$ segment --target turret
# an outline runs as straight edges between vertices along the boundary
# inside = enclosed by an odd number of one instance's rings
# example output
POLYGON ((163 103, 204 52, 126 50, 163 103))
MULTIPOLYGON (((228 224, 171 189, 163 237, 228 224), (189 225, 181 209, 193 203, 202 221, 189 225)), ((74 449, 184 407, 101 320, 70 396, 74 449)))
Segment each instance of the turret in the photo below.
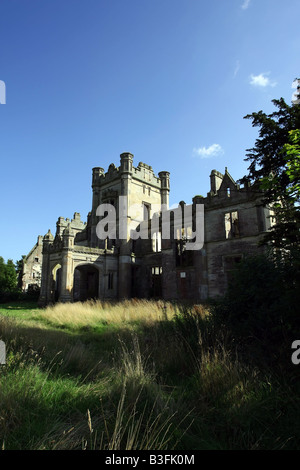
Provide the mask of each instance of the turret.
POLYGON ((72 248, 74 244, 74 239, 75 235, 74 232, 71 228, 71 224, 69 223, 67 227, 64 229, 63 234, 63 244, 64 248, 72 248))
POLYGON ((99 184, 100 178, 103 174, 104 176, 104 169, 100 167, 94 167, 92 170, 92 187, 100 185, 99 184))
POLYGON ((224 175, 219 172, 216 170, 212 170, 210 176, 211 187, 211 191, 215 194, 216 194, 220 187, 223 180, 224 175))
POLYGON ((127 152, 120 154, 120 163, 121 161, 120 169, 121 173, 132 173, 133 167, 133 158, 134 158, 133 154, 127 152))
POLYGON ((44 235, 43 242, 47 244, 48 244, 53 242, 54 238, 54 236, 52 234, 50 228, 45 236, 44 235))
POLYGON ((168 209, 169 205, 169 201, 170 183, 170 173, 166 171, 162 171, 158 173, 161 183, 161 204, 165 204, 167 207, 168 209))

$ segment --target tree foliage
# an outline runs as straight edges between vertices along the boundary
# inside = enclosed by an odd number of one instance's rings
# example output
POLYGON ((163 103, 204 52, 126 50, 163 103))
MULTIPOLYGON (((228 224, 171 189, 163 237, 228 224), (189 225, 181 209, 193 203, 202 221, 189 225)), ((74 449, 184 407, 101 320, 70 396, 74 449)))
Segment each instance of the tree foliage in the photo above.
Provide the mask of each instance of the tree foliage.
POLYGON ((215 309, 215 319, 223 326, 228 328, 235 340, 242 345, 250 344, 260 355, 263 351, 267 356, 275 345, 278 357, 286 352, 286 347, 300 332, 299 308, 300 302, 300 147, 300 87, 298 86, 297 99, 289 105, 283 99, 273 100, 276 110, 270 115, 260 111, 244 117, 252 120, 252 125, 259 128, 259 135, 253 148, 247 150, 246 161, 250 162, 248 173, 241 181, 255 183, 262 195, 262 204, 274 209, 275 223, 265 236, 264 243, 270 244, 272 248, 267 255, 245 259, 238 267, 225 295, 215 309))
POLYGON ((260 255, 255 257, 247 257, 238 265, 229 285, 225 296, 217 302, 213 313, 214 319, 219 328, 229 331, 235 344, 249 354, 256 356, 259 362, 268 361, 279 361, 281 356, 286 364, 287 358, 286 354, 295 338, 299 338, 300 328, 300 319, 299 312, 300 298, 298 262, 294 264, 279 256, 260 255))
POLYGON ((4 260, 1 256, 0 259, 0 293, 8 293, 16 291, 17 287, 17 274, 15 266, 13 260, 9 259, 6 264, 4 260))
MULTIPOLYGON (((268 115, 262 111, 256 112, 246 116, 245 119, 251 119, 253 127, 259 127, 259 137, 256 141, 254 148, 247 150, 246 161, 250 161, 249 172, 241 181, 257 182, 264 193, 263 203, 272 205, 275 214, 276 222, 269 234, 265 237, 265 241, 272 241, 276 247, 291 250, 299 246, 300 236, 300 216, 299 212, 300 192, 300 105, 298 100, 289 105, 282 99, 272 101, 277 110, 268 115)), ((300 91, 298 87, 298 96, 300 96, 300 91)))

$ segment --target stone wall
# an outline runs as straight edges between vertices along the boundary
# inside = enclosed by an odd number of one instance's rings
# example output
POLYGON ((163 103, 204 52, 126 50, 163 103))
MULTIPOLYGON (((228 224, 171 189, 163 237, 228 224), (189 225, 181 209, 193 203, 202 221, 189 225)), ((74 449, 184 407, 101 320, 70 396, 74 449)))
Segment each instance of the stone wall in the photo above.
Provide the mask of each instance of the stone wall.
MULTIPOLYGON (((60 217, 57 222, 55 238, 49 231, 43 240, 43 265, 40 303, 45 304, 56 300, 65 301, 79 300, 88 295, 105 299, 120 299, 134 297, 201 301, 223 295, 233 271, 244 256, 259 252, 258 243, 265 231, 270 227, 269 210, 260 204, 260 194, 255 187, 246 186, 241 188, 233 179, 226 168, 224 174, 213 169, 210 176, 210 190, 205 197, 196 195, 193 199, 193 217, 183 235, 188 238, 177 239, 182 230, 181 224, 174 232, 174 223, 170 217, 170 239, 161 238, 163 219, 161 209, 169 216, 174 211, 168 210, 170 184, 168 172, 162 170, 157 177, 150 166, 140 162, 137 167, 133 167, 133 154, 123 153, 120 157, 120 166, 110 165, 106 173, 102 167, 94 168, 92 174, 92 187, 93 195, 92 208, 85 223, 81 221, 80 214, 75 213, 72 220, 60 217), (119 196, 125 198, 127 205, 125 238, 120 237, 117 229, 116 240, 98 240, 97 225, 101 219, 97 210, 99 204, 108 203, 115 207, 118 229, 119 196), (196 204, 202 204, 204 209, 204 246, 197 250, 188 250, 189 237, 195 227, 196 204), (140 231, 149 235, 147 239, 140 238, 133 240, 132 234, 140 231), (156 238, 151 239, 151 225, 156 227, 156 238), (143 214, 136 212, 136 205, 144 205, 143 214), (153 215, 159 210, 158 217, 153 215)), ((183 211, 186 204, 182 201, 179 206, 183 211)))
POLYGON ((23 256, 23 265, 21 285, 22 291, 27 293, 28 289, 40 288, 41 284, 42 262, 43 254, 42 256, 43 242, 43 236, 38 236, 37 242, 27 256, 23 256))

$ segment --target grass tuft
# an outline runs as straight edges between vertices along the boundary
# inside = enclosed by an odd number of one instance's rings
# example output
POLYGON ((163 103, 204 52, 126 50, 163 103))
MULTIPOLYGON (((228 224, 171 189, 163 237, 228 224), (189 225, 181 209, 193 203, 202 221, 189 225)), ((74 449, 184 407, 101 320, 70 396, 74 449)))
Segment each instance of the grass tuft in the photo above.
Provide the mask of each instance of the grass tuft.
POLYGON ((291 375, 281 373, 284 363, 277 368, 267 367, 265 361, 252 363, 245 352, 241 355, 224 328, 220 330, 215 325, 209 309, 203 305, 185 305, 134 299, 130 301, 108 303, 98 301, 69 304, 59 304, 40 310, 34 305, 23 309, 21 304, 0 306, 0 337, 6 343, 7 355, 6 365, 0 367, 0 445, 3 449, 42 450, 55 449, 122 450, 273 449, 299 449, 299 385, 294 369, 291 375))

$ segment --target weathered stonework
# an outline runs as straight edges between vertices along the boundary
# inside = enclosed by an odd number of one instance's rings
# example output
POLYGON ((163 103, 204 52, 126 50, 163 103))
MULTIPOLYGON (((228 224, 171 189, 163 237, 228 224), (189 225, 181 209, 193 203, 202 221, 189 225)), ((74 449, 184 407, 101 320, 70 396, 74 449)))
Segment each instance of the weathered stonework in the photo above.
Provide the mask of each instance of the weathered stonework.
POLYGON ((42 260, 43 240, 43 236, 38 236, 37 242, 28 254, 27 256, 23 256, 22 262, 23 264, 22 268, 22 272, 20 281, 20 286, 23 292, 27 292, 31 289, 36 289, 40 288, 41 284, 42 260))
POLYGON ((157 177, 150 166, 140 162, 135 169, 133 165, 133 154, 123 153, 120 157, 120 166, 110 165, 106 174, 103 168, 94 168, 92 174, 92 208, 85 223, 81 221, 80 214, 75 213, 72 220, 60 217, 57 222, 55 237, 49 231, 43 239, 43 257, 40 306, 57 301, 65 302, 90 298, 119 299, 134 297, 173 299, 188 299, 199 301, 215 297, 224 293, 232 271, 245 254, 254 254, 259 251, 258 242, 270 225, 269 210, 260 205, 261 194, 255 186, 239 188, 226 169, 224 174, 213 170, 210 176, 211 188, 206 197, 198 196, 193 197, 193 210, 199 204, 204 204, 204 245, 200 250, 186 250, 186 239, 179 240, 171 218, 170 239, 161 238, 162 213, 154 214, 160 206, 168 209, 170 185, 169 173, 163 170, 157 177), (117 219, 116 238, 101 240, 97 235, 97 225, 101 219, 97 213, 97 208, 106 202, 115 208, 117 219), (128 211, 126 215, 125 239, 121 239, 118 232, 119 196, 123 196, 127 203, 128 211), (159 228, 152 238, 132 240, 132 231, 138 229, 150 232, 152 226, 159 228), (134 205, 143 203, 145 221, 141 223, 134 210, 134 205))

